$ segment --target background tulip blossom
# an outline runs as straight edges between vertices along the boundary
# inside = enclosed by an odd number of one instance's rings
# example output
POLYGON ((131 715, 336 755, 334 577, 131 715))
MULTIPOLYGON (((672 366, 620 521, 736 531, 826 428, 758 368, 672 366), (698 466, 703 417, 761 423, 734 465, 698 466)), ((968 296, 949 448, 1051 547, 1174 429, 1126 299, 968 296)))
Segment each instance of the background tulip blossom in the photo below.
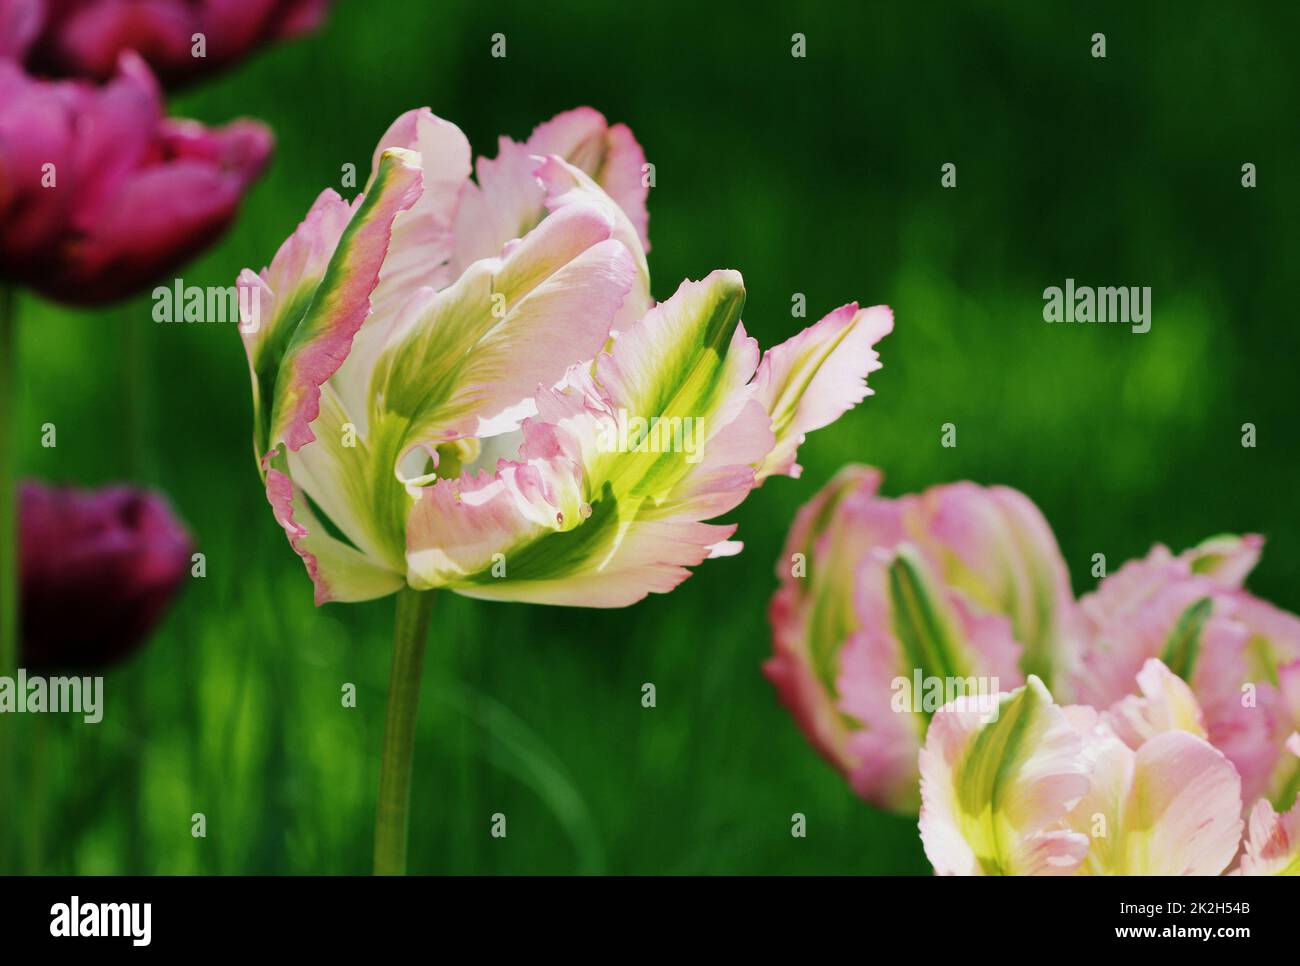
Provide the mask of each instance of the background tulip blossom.
POLYGON ((257 47, 313 31, 324 17, 329 0, 0 0, 0 56, 22 56, 26 67, 34 72, 58 77, 83 77, 105 80, 113 75, 120 55, 128 50, 137 52, 168 87, 179 86, 218 71, 245 57, 257 47), (196 35, 203 35, 202 57, 196 54, 196 35))
POLYGON ((147 638, 175 597, 189 569, 192 540, 161 495, 118 485, 94 491, 48 486, 26 481, 19 489, 22 666, 31 671, 63 670, 98 671, 128 656, 147 638))
POLYGON ((130 53, 122 55, 116 75, 102 87, 80 81, 43 81, 30 78, 13 62, 0 61, 0 232, 0 272, 5 280, 27 285, 56 300, 79 304, 101 303, 123 297, 165 275, 215 240, 233 220, 243 195, 270 157, 271 134, 253 121, 239 121, 210 130, 196 123, 163 118, 160 91, 142 61, 130 53))
POLYGON ((316 602, 362 600, 401 591, 376 848, 376 871, 403 869, 411 721, 427 620, 429 589, 447 588, 473 597, 616 608, 673 588, 707 557, 735 553, 734 525, 710 524, 772 474, 797 475, 796 450, 807 432, 828 424, 867 395, 865 376, 879 366, 872 346, 893 327, 889 309, 846 306, 762 355, 739 321, 745 292, 739 273, 724 270, 682 285, 666 303, 652 302, 645 251, 643 154, 628 131, 587 108, 565 113, 537 128, 524 146, 502 139, 496 160, 480 160, 471 182, 469 144, 457 128, 422 109, 400 116, 379 143, 366 191, 350 205, 327 189, 262 274, 245 271, 238 282, 260 309, 243 327, 254 392, 255 450, 274 513, 315 584, 316 602), (686 453, 684 425, 699 436, 686 453))
POLYGON ((763 669, 813 745, 845 774, 856 793, 879 807, 914 813, 919 804, 917 758, 933 708, 898 706, 896 682, 920 679, 957 682, 996 681, 993 693, 1020 685, 1023 670, 1056 666, 1072 634, 1073 616, 1069 577, 1050 529, 1033 503, 1013 489, 957 482, 893 500, 878 496, 882 473, 869 467, 851 466, 841 471, 797 516, 776 572, 782 584, 770 606, 776 652, 763 669))
POLYGON ((1247 802, 1265 794, 1279 807, 1288 807, 1300 790, 1300 758, 1286 749, 1288 741, 1300 743, 1300 619, 1246 592, 1241 584, 1260 556, 1262 537, 1217 537, 1176 556, 1158 545, 1144 559, 1127 563, 1079 601, 1086 644, 1072 678, 1074 698, 1098 707, 1107 707, 1133 691, 1136 673, 1147 660, 1158 657, 1190 684, 1204 713, 1207 738, 1231 760, 1241 776, 1247 802))
POLYGON ((1202 736, 1199 710, 1189 688, 1157 659, 1146 662, 1136 681, 1142 693, 1103 713, 1085 705, 1058 706, 1040 680, 1031 675, 1026 686, 1004 696, 995 721, 961 698, 935 716, 920 757, 922 804, 920 830, 926 853, 938 874, 989 874, 1217 875, 1227 871, 1241 848, 1245 850, 1235 871, 1244 874, 1295 874, 1300 871, 1300 840, 1295 836, 1298 807, 1279 817, 1266 800, 1254 805, 1243 843, 1242 782, 1231 762, 1202 736))

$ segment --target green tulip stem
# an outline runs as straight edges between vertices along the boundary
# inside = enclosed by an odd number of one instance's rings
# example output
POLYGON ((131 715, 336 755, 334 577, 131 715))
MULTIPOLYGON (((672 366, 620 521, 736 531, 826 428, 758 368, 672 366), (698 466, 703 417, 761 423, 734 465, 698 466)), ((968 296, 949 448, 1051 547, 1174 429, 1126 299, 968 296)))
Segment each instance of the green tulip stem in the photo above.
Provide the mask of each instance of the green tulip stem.
MULTIPOLYGON (((15 496, 16 441, 14 435, 16 400, 16 300, 13 288, 0 283, 0 676, 12 676, 16 670, 19 652, 18 637, 17 510, 15 496)), ((12 845, 14 839, 13 786, 15 770, 11 759, 15 743, 11 734, 12 722, 2 722, 0 726, 0 873, 11 873, 12 845)))
POLYGON ((416 724, 424 659, 434 594, 405 587, 397 594, 393 656, 388 695, 376 820, 374 875, 404 875, 406 871, 411 780, 416 724))
POLYGON ((0 675, 11 675, 17 666, 17 546, 14 466, 16 455, 14 424, 16 404, 16 319, 14 291, 11 287, 0 285, 0 675))

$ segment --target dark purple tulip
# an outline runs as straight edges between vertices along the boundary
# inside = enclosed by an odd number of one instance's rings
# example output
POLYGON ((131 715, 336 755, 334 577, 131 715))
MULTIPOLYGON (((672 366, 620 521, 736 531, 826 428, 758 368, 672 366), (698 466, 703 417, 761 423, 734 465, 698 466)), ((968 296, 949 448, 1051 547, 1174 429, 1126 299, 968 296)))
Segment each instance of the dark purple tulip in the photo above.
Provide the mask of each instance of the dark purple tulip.
POLYGON ((24 482, 19 489, 20 611, 23 667, 33 671, 55 670, 94 671, 116 662, 137 649, 158 622, 189 572, 192 543, 186 530, 160 495, 124 486, 82 490, 24 482))
POLYGON ((10 47, 25 51, 25 65, 35 72, 60 77, 85 77, 105 80, 113 74, 121 52, 136 50, 168 88, 182 85, 236 63, 258 47, 308 32, 319 26, 328 6, 328 0, 0 0, 0 53, 10 47), (195 56, 194 36, 202 33, 206 47, 203 57, 195 56), (25 42, 3 37, 5 27, 25 42))
POLYGON ((102 86, 83 81, 45 81, 31 78, 15 62, 0 60, 0 277, 32 287, 59 301, 91 305, 121 298, 164 277, 220 236, 235 216, 243 194, 267 163, 272 143, 271 132, 257 122, 239 120, 217 129, 163 117, 161 93, 146 65, 133 53, 124 53, 115 77, 102 86))

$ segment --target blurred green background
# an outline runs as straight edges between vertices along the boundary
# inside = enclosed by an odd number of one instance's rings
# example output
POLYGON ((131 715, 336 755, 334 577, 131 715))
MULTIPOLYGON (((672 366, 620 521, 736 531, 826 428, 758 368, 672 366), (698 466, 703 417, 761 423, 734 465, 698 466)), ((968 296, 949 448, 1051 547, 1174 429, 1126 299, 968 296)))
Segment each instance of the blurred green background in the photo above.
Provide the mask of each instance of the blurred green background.
MULTIPOLYGON (((650 201, 655 295, 722 266, 741 270, 750 292, 744 322, 765 347, 792 334, 791 294, 806 293, 810 320, 851 299, 893 305, 897 319, 870 400, 802 448, 803 479, 773 479, 731 515, 746 546, 740 557, 708 562, 677 591, 616 612, 492 604, 443 595, 437 599, 416 753, 410 869, 420 873, 927 873, 914 822, 873 811, 809 748, 758 669, 771 648, 765 615, 781 541, 794 512, 847 460, 883 466, 890 494, 961 478, 1022 488, 1053 522, 1079 592, 1091 588, 1090 555, 1104 552, 1112 568, 1160 540, 1178 549, 1218 531, 1263 531, 1270 543, 1250 586, 1288 609, 1300 609, 1296 366, 1300 352, 1291 291, 1300 258, 1295 6, 1200 3, 990 3, 500 4, 342 2, 319 34, 272 50, 174 100, 172 112, 215 124, 246 113, 275 128, 278 152, 228 237, 181 273, 189 285, 229 285, 242 266, 261 268, 346 161, 365 169, 376 139, 399 111, 424 104, 461 126, 481 153, 562 110, 586 103, 631 126, 658 170, 650 201), (1153 329, 1044 324, 1041 291, 1070 277, 1090 285, 1151 285, 1153 329), (508 816, 508 838, 489 837, 493 812, 508 816), (958 188, 940 188, 943 163, 957 164, 958 188), (942 423, 958 426, 958 447, 940 448, 942 423), (1259 187, 1240 186, 1242 163, 1257 164, 1259 187), (791 838, 791 813, 807 815, 807 838, 791 838), (1107 58, 1089 56, 1093 32, 1106 33, 1107 58), (658 707, 640 707, 642 683, 656 684, 658 707), (1257 426, 1258 448, 1241 447, 1242 423, 1257 426), (793 32, 807 35, 807 58, 791 57, 793 32), (496 32, 507 36, 506 59, 488 53, 496 32)), ((310 582, 268 510, 251 457, 249 381, 237 333, 221 325, 154 325, 147 293, 113 310, 80 313, 21 297, 19 438, 23 475, 90 485, 129 478, 164 488, 194 531, 209 573, 191 582, 155 640, 107 679, 105 721, 10 719, 36 765, 18 791, 29 818, 10 830, 32 871, 90 873, 363 873, 369 870, 393 601, 313 608, 310 582), (39 447, 39 424, 58 425, 57 449, 39 447), (340 706, 343 683, 358 685, 358 708, 340 706), (190 837, 193 812, 207 815, 207 838, 190 837)))

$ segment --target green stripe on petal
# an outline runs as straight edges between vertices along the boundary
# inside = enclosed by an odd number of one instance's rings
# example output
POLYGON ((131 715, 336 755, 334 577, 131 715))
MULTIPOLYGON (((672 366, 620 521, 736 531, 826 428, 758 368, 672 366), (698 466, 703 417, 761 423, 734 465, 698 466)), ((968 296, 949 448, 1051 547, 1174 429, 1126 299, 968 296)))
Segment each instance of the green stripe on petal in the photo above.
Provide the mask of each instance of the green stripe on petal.
POLYGON ((276 253, 269 266, 259 274, 245 268, 237 280, 240 300, 240 331, 252 375, 254 418, 254 452, 260 468, 262 458, 270 448, 270 410, 274 396, 275 383, 287 348, 328 266, 329 261, 352 215, 352 208, 332 190, 326 189, 318 197, 307 215, 276 253))
POLYGON ((935 584, 920 556, 913 548, 905 545, 899 548, 888 570, 892 622, 895 635, 900 643, 905 668, 920 668, 923 676, 949 679, 965 677, 969 672, 969 664, 956 623, 939 595, 933 592, 935 584))
POLYGON ((1192 680, 1203 629, 1213 609, 1213 601, 1207 597, 1192 603, 1179 617, 1167 640, 1161 660, 1172 672, 1188 682, 1192 680))
POLYGON ((370 312, 370 298, 388 249, 394 218, 418 199, 422 183, 419 156, 408 150, 394 148, 384 151, 373 185, 342 235, 327 268, 289 342, 276 377, 274 402, 271 411, 269 441, 272 448, 281 441, 296 451, 315 437, 308 425, 318 416, 320 387, 341 366, 349 353, 353 338, 370 312))
MULTIPOLYGON (((725 403, 752 376, 752 362, 745 351, 732 351, 746 294, 739 272, 715 271, 700 282, 684 282, 672 298, 656 307, 615 342, 611 352, 598 357, 595 373, 604 390, 629 419, 698 420, 706 434, 725 403)), ((670 447, 668 452, 655 452, 652 445, 636 448, 643 440, 629 436, 629 452, 612 451, 596 454, 587 467, 591 479, 599 484, 609 481, 617 498, 664 500, 692 468, 687 454, 670 447)))
POLYGON ((969 698, 935 715, 920 757, 922 804, 920 827, 925 851, 939 874, 985 875, 1068 874, 1077 869, 1088 849, 1088 838, 1062 826, 1062 820, 1089 788, 1081 738, 1038 678, 1031 676, 1025 686, 1001 698, 993 721, 991 709, 969 698))

